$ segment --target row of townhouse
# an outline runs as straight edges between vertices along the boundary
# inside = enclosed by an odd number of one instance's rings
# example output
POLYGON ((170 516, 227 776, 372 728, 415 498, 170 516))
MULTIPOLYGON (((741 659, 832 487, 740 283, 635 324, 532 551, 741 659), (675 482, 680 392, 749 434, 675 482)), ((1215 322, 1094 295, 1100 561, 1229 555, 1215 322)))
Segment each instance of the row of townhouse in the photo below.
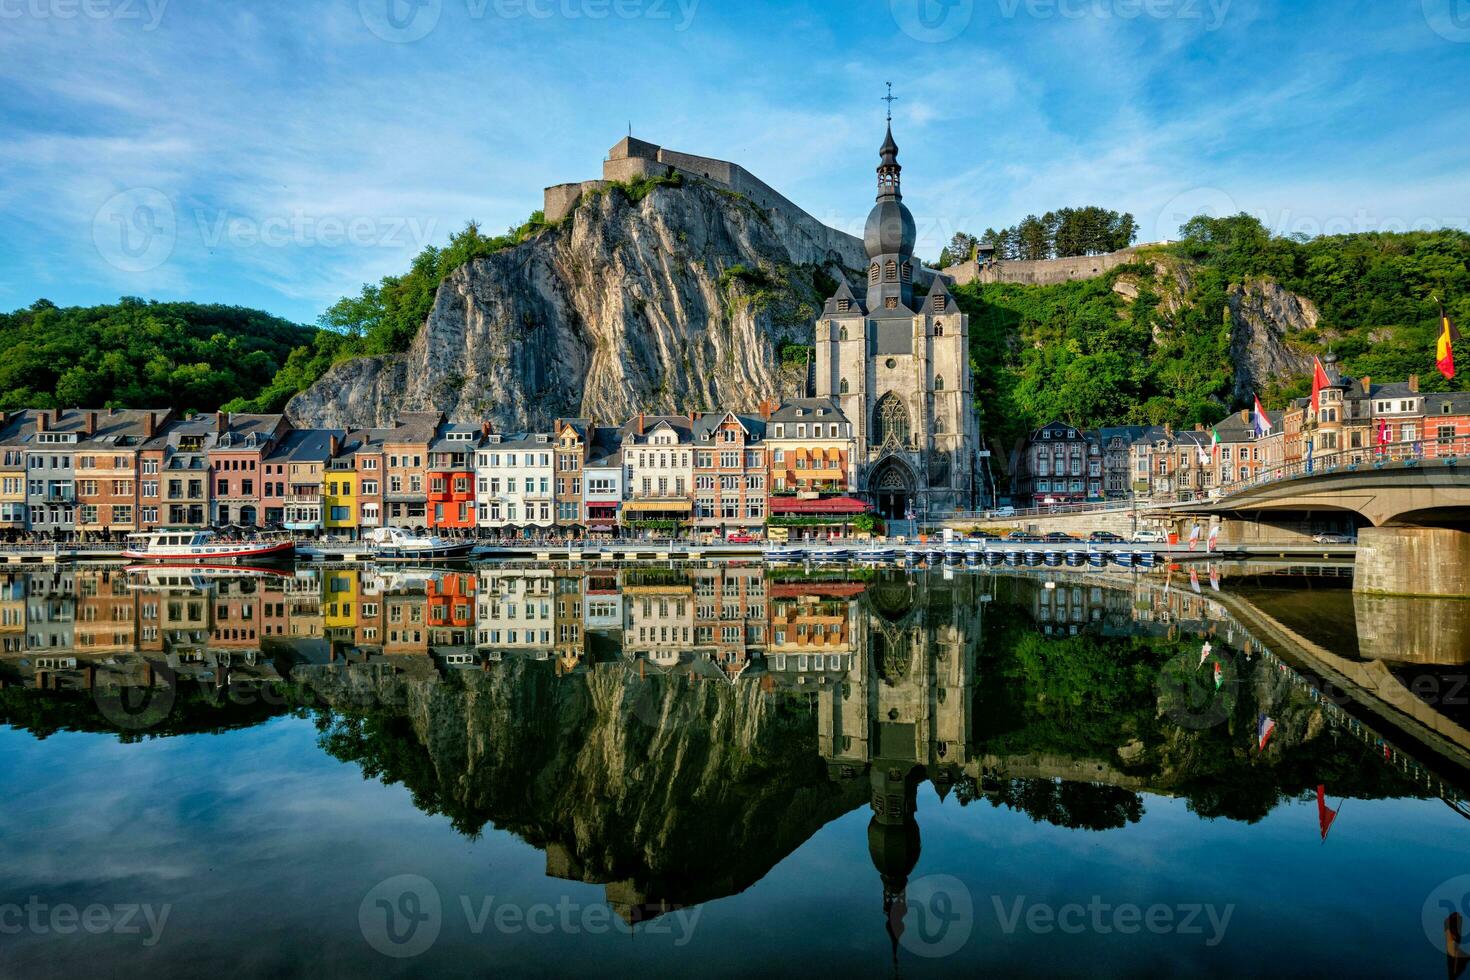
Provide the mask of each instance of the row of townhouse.
POLYGON ((731 533, 761 529, 775 513, 866 510, 866 505, 843 496, 853 487, 853 426, 831 399, 802 399, 748 413, 639 414, 618 427, 588 419, 562 419, 550 433, 498 433, 487 423, 451 423, 438 413, 411 413, 380 429, 309 429, 293 427, 283 415, 212 413, 183 417, 169 410, 21 410, 0 415, 0 533, 38 535, 61 540, 116 536, 163 527, 269 528, 301 533, 356 536, 383 526, 430 529, 453 535, 613 534, 621 531, 731 533))
POLYGON ((1418 379, 1380 384, 1343 375, 1330 353, 1323 363, 1329 381, 1314 412, 1310 398, 1295 399, 1286 409, 1268 411, 1269 430, 1259 434, 1249 409, 1232 415, 1212 427, 1126 426, 1085 429, 1054 421, 1019 440, 1011 459, 1013 498, 1022 507, 1124 499, 1187 500, 1232 484, 1251 481, 1309 460, 1325 466, 1336 462, 1361 463, 1395 446, 1429 458, 1470 453, 1470 392, 1430 393, 1421 391, 1418 379))

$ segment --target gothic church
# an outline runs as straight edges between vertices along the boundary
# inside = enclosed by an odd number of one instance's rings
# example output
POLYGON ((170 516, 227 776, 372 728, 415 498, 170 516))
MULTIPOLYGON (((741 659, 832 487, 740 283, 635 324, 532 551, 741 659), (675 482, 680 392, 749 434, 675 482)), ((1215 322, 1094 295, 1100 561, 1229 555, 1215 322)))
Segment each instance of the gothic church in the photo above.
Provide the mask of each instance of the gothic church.
POLYGON ((854 467, 857 488, 868 494, 884 518, 924 520, 983 506, 979 425, 969 364, 968 317, 959 311, 943 276, 924 269, 914 257, 917 225, 902 199, 898 152, 890 121, 878 171, 878 197, 866 223, 867 290, 861 299, 845 281, 827 302, 816 327, 816 396, 834 398, 853 425, 855 440, 854 467), (915 286, 928 280, 928 294, 917 296, 915 286))

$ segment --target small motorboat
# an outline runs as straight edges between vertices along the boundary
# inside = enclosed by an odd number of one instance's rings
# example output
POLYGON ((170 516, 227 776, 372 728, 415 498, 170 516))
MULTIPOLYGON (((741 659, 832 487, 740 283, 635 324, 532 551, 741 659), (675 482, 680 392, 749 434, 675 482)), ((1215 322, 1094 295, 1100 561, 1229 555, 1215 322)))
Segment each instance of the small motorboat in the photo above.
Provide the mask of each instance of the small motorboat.
POLYGON ((1120 567, 1130 568, 1134 566, 1135 557, 1133 552, 1127 551, 1117 551, 1112 553, 1111 557, 1113 562, 1120 567))
POLYGON ((1063 561, 1061 552, 1053 550, 1046 550, 1043 555, 1043 560, 1046 567, 1060 567, 1063 561))
POLYGON ((888 549, 873 549, 859 553, 859 560, 863 562, 872 563, 886 563, 895 561, 897 557, 896 551, 888 549))
POLYGON ((937 565, 942 564, 944 559, 944 554, 942 550, 936 548, 932 548, 927 551, 927 559, 930 564, 937 565))
POLYGON ((123 558, 166 564, 201 565, 221 565, 291 560, 296 547, 291 540, 269 539, 246 541, 221 540, 214 531, 203 529, 185 529, 147 532, 129 535, 123 558))
POLYGON ((1098 569, 1105 568, 1108 562, 1108 554, 1104 552, 1093 551, 1088 553, 1086 557, 1087 563, 1091 568, 1098 569))
POLYGON ((1004 553, 1004 564, 1011 567, 1019 567, 1022 563, 1022 555, 1020 551, 1011 550, 1004 553))
POLYGON ((1136 553, 1136 562, 1138 566, 1146 568, 1151 568, 1155 566, 1157 559, 1156 553, 1149 551, 1144 551, 1136 553))
POLYGON ((799 563, 804 560, 806 553, 803 549, 771 549, 764 552, 764 559, 769 562, 780 563, 799 563))
POLYGON ((477 546, 475 541, 455 540, 429 535, 416 535, 402 527, 377 527, 367 536, 367 542, 372 548, 375 560, 388 562, 411 561, 444 561, 468 558, 477 546))
POLYGON ((980 567, 984 562, 984 556, 982 552, 976 551, 968 551, 965 555, 965 563, 967 567, 980 567))
POLYGON ((919 564, 923 562, 924 558, 923 552, 916 549, 909 549, 905 551, 904 557, 910 564, 919 564))
POLYGON ((996 567, 1002 564, 1005 560, 1005 556, 1002 552, 996 551, 986 551, 984 554, 984 562, 989 567, 996 567))
POLYGON ((1077 551, 1068 551, 1065 555, 1065 564, 1069 567, 1075 568, 1084 566, 1087 562, 1088 556, 1085 552, 1077 551))

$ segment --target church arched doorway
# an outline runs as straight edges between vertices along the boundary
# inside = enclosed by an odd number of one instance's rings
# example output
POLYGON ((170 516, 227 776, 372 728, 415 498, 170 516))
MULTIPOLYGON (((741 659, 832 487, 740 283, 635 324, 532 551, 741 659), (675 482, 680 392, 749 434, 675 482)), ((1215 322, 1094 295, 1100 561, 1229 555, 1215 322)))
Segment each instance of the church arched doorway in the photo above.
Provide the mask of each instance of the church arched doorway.
POLYGON ((907 520, 913 509, 915 488, 913 478, 907 467, 896 459, 890 458, 879 465, 869 486, 879 515, 885 520, 907 520))

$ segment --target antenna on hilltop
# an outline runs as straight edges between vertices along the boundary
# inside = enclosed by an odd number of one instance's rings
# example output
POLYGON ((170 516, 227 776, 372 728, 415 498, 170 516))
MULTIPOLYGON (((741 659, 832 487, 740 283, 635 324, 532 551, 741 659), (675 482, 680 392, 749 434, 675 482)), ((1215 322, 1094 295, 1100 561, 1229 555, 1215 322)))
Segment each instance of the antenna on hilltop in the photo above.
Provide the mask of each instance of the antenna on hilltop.
POLYGON ((892 83, 887 81, 887 95, 880 101, 884 101, 888 104, 887 115, 887 120, 890 124, 892 120, 892 103, 899 98, 892 95, 892 83))

